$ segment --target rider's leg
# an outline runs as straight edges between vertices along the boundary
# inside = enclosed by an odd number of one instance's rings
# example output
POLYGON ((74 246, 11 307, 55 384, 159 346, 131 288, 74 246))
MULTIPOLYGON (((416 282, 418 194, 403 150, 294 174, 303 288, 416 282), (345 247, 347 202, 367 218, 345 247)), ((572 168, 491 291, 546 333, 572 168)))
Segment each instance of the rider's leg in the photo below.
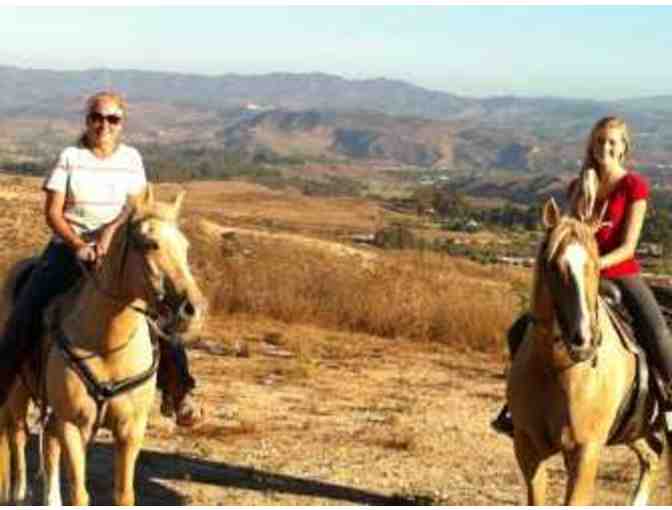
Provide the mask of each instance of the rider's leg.
POLYGON ((655 366, 665 383, 667 395, 666 400, 663 404, 666 409, 672 410, 672 336, 658 304, 650 288, 640 276, 631 276, 612 280, 621 288, 623 302, 632 317, 637 338, 646 352, 651 362, 655 366))
POLYGON ((174 412, 178 424, 184 426, 193 426, 198 420, 198 412, 191 393, 195 386, 195 380, 189 370, 187 354, 182 340, 178 337, 169 340, 160 340, 161 357, 157 377, 157 384, 162 393, 162 401, 161 410, 164 415, 172 416, 174 412))
MULTIPOLYGON (((515 355, 523 341, 527 328, 532 318, 527 312, 519 317, 513 324, 507 334, 507 341, 510 358, 512 361, 515 355)), ((507 402, 506 401, 495 419, 491 422, 491 426, 497 431, 509 435, 513 435, 513 425, 507 402)))
POLYGON ((42 334, 42 312, 53 297, 68 290, 79 278, 81 271, 72 252, 66 245, 51 242, 40 258, 23 288, 19 293, 0 340, 0 405, 4 404, 7 397, 7 393, 26 358, 39 343, 39 338, 42 334))

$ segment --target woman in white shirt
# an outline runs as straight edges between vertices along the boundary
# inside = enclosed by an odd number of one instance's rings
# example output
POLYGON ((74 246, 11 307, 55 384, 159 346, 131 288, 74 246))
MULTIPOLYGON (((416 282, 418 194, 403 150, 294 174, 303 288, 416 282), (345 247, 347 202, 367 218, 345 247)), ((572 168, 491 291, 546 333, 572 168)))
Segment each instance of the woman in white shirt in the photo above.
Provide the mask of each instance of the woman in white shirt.
MULTIPOLYGON (((137 150, 120 142, 127 113, 127 104, 119 94, 103 92, 88 98, 86 113, 86 128, 76 146, 67 147, 61 152, 58 162, 46 178, 43 187, 46 194, 45 209, 46 220, 53 233, 51 240, 19 294, 0 344, 0 404, 3 403, 20 367, 42 334, 40 317, 47 304, 53 297, 70 289, 82 275, 81 263, 98 264, 107 252, 116 229, 127 220, 131 212, 126 205, 129 196, 139 195, 147 184, 141 156, 137 150)), ((177 409, 178 423, 190 425, 194 415, 193 406, 186 397, 181 403, 183 409, 177 409), (187 417, 180 419, 180 410, 187 417)), ((179 372, 189 391, 195 386, 186 366, 186 356, 182 355, 184 365, 179 372)), ((162 408, 167 414, 174 410, 165 404, 162 408)), ((162 356, 170 363, 175 356, 162 356)))

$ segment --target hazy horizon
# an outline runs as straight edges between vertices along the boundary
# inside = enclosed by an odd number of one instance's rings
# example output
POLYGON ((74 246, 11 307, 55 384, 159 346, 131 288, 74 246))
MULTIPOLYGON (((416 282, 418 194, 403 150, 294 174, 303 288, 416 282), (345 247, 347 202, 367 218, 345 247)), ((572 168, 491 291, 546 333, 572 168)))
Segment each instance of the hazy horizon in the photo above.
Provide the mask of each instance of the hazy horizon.
POLYGON ((0 28, 7 42, 0 51, 0 65, 24 68, 71 71, 93 69, 158 71, 213 76, 230 74, 261 75, 276 73, 324 73, 354 80, 383 78, 408 82, 424 88, 474 98, 505 96, 613 100, 668 95, 672 89, 672 69, 664 65, 672 39, 668 28, 672 21, 671 6, 527 6, 315 7, 227 7, 123 7, 44 7, 0 8, 0 28))

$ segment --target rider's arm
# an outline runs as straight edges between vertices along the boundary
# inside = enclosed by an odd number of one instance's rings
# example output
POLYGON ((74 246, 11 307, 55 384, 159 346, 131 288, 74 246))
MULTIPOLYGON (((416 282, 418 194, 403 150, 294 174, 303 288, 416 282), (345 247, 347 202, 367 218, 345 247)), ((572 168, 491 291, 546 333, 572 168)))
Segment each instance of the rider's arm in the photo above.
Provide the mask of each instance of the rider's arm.
POLYGON ((644 198, 635 201, 630 205, 626 220, 625 235, 622 243, 618 247, 600 258, 600 269, 604 269, 615 265, 634 257, 641 232, 647 207, 647 202, 644 198))
POLYGON ((64 240, 66 244, 72 248, 75 252, 87 245, 74 231, 70 225, 66 220, 64 214, 64 207, 66 198, 66 194, 61 192, 50 190, 46 190, 46 195, 45 210, 46 222, 53 231, 64 240))

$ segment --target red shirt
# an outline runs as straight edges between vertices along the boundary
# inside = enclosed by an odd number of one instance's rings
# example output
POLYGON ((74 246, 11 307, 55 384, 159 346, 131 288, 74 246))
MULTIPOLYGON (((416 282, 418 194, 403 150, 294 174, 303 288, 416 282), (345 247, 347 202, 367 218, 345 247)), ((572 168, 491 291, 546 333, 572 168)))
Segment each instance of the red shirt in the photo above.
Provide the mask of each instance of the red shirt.
MULTIPOLYGON (((647 180, 637 172, 628 171, 618 182, 607 198, 608 204, 604 221, 612 223, 597 230, 596 238, 601 256, 609 253, 620 246, 624 240, 626 226, 628 214, 631 204, 638 200, 649 198, 649 185, 647 180)), ((616 278, 638 274, 641 270, 639 262, 634 257, 612 266, 601 270, 601 277, 616 278)), ((595 206, 600 211, 601 203, 595 206)))

